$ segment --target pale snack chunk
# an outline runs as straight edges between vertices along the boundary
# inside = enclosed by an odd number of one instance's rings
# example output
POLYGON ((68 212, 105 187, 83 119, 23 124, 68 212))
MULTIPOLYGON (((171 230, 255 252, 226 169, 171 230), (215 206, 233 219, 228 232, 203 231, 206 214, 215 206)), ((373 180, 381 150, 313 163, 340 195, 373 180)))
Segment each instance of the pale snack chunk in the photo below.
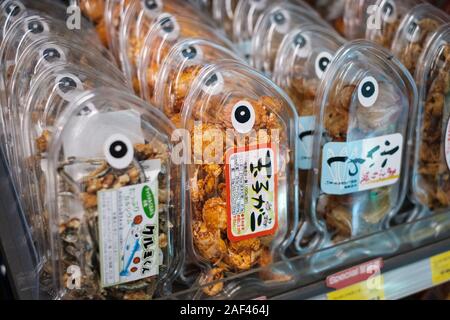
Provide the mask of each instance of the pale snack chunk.
POLYGON ((430 34, 436 30, 441 25, 450 22, 450 17, 444 12, 430 4, 420 4, 411 9, 405 16, 402 21, 393 40, 391 50, 407 68, 413 76, 414 75, 419 57, 430 34))
POLYGON ((312 166, 308 179, 306 213, 322 235, 322 245, 329 245, 382 230, 399 210, 403 203, 408 188, 409 166, 404 164, 410 159, 414 128, 414 118, 417 107, 417 92, 413 79, 401 63, 382 47, 366 41, 354 41, 341 48, 330 65, 317 93, 316 120, 312 166))
POLYGON ((328 28, 317 25, 304 25, 294 29, 286 35, 280 47, 275 64, 275 69, 273 75, 274 80, 289 96, 293 101, 299 116, 299 129, 296 161, 299 168, 300 216, 304 218, 304 209, 306 188, 308 184, 308 174, 312 164, 313 138, 315 126, 315 119, 314 104, 319 86, 338 49, 345 43, 344 39, 338 36, 328 28))
POLYGON ((52 239, 53 273, 59 299, 150 299, 170 292, 171 283, 178 272, 183 253, 182 229, 184 224, 182 201, 183 194, 182 168, 171 161, 171 135, 174 128, 170 121, 158 110, 146 104, 134 96, 112 89, 103 88, 87 92, 72 102, 55 125, 54 137, 49 149, 47 191, 46 195, 52 239))
POLYGON ((191 89, 196 77, 204 67, 222 60, 231 60, 242 61, 235 53, 228 49, 212 42, 201 39, 187 39, 179 42, 173 46, 161 67, 155 87, 155 105, 163 111, 174 123, 177 127, 181 127, 181 108, 183 107, 184 101, 191 89))
MULTIPOLYGON (((188 226, 191 236, 188 240, 188 247, 192 246, 194 258, 203 265, 204 276, 200 280, 200 284, 259 267, 265 267, 278 260, 291 241, 296 227, 297 201, 295 181, 298 175, 295 163, 297 114, 288 97, 272 82, 247 66, 234 61, 222 61, 201 70, 182 108, 183 127, 190 133, 192 155, 188 159, 188 193, 186 208, 190 208, 188 226)), ((261 273, 261 280, 287 281, 292 278, 287 274, 279 274, 271 270, 261 273)), ((223 282, 204 288, 204 293, 211 296, 219 294, 223 288, 223 282)))
POLYGON ((216 29, 188 17, 180 15, 176 16, 166 13, 159 15, 146 36, 138 60, 138 68, 139 90, 143 98, 147 101, 154 103, 154 92, 156 83, 159 77, 159 71, 168 53, 175 44, 184 39, 204 39, 225 47, 231 50, 235 50, 233 44, 222 34, 216 29))
POLYGON ((280 45, 285 35, 295 27, 305 24, 310 24, 321 25, 325 27, 329 27, 330 32, 334 32, 330 25, 313 11, 309 10, 297 5, 286 2, 278 3, 268 7, 260 17, 254 31, 251 48, 250 59, 251 63, 256 69, 261 71, 265 74, 270 76, 273 72, 274 62, 280 45))
POLYGON ((450 203, 450 192, 449 173, 450 167, 449 142, 448 138, 450 126, 448 121, 450 113, 449 95, 450 91, 450 24, 445 24, 435 31, 427 43, 417 65, 416 80, 419 92, 419 104, 417 129, 412 180, 412 200, 432 212, 438 212, 448 210, 450 203))

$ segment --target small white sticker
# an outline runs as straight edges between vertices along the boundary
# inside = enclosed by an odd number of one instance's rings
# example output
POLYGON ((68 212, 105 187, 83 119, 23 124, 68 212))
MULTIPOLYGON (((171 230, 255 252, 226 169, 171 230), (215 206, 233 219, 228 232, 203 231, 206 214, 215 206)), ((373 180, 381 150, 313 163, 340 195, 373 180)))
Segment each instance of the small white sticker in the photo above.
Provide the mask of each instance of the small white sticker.
POLYGON ((107 287, 147 278, 158 274, 160 262, 158 210, 158 174, 161 169, 161 160, 151 160, 146 165, 152 167, 147 171, 149 181, 142 184, 129 186, 114 190, 102 191, 98 193, 99 230, 100 240, 100 255, 101 281, 102 287, 107 287))
POLYGON ((447 124, 445 142, 445 152, 446 162, 449 169, 450 171, 450 119, 449 119, 447 124))

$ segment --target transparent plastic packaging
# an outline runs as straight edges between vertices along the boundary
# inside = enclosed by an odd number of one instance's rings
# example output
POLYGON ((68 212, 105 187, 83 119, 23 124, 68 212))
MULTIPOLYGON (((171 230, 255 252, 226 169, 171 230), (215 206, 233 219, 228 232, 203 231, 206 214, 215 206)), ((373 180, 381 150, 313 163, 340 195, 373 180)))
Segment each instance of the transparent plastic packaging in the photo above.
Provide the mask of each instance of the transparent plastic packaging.
MULTIPOLYGON (((249 59, 251 54, 251 40, 252 40, 256 25, 261 15, 271 4, 283 2, 283 0, 277 0, 273 1, 265 0, 240 0, 235 10, 233 21, 232 37, 231 37, 237 48, 243 56, 249 59)), ((298 6, 308 10, 312 13, 316 12, 305 2, 300 0, 289 0, 298 6)))
POLYGON ((349 39, 359 39, 364 38, 375 42, 386 48, 390 49, 395 35, 402 19, 414 6, 422 2, 421 0, 407 0, 403 1, 395 0, 351 0, 346 2, 344 13, 344 34, 349 39))
POLYGON ((80 8, 82 12, 94 25, 98 35, 103 45, 108 46, 108 41, 107 28, 105 18, 105 0, 80 0, 79 2, 80 8))
POLYGON ((120 48, 119 39, 120 29, 124 13, 131 0, 105 0, 105 10, 104 17, 106 32, 106 37, 109 48, 116 59, 117 63, 121 64, 120 63, 120 48))
POLYGON ((230 37, 232 36, 233 21, 234 17, 234 13, 239 2, 239 0, 212 0, 212 16, 219 26, 220 25, 227 35, 230 37))
MULTIPOLYGON (((294 29, 286 35, 280 47, 275 64, 273 79, 289 96, 293 101, 299 116, 299 129, 296 161, 299 168, 299 178, 300 206, 299 210, 300 218, 304 215, 305 198, 306 188, 308 184, 308 174, 312 167, 313 137, 316 122, 315 117, 314 106, 317 93, 321 81, 325 76, 326 72, 337 50, 345 43, 345 39, 338 36, 328 28, 317 25, 304 25, 294 29)), ((295 244, 298 252, 302 251, 300 240, 304 240, 302 234, 295 244)))
POLYGON ((55 137, 49 148, 47 191, 46 195, 52 238, 53 275, 60 299, 102 299, 147 300, 170 293, 172 282, 177 275, 183 260, 184 245, 183 238, 184 214, 183 205, 183 167, 171 162, 173 124, 159 111, 132 95, 108 88, 102 88, 86 92, 71 103, 55 125, 55 137), (93 111, 86 113, 86 105, 93 111), (75 278, 74 271, 81 277, 75 278))
POLYGON ((138 58, 137 78, 139 82, 139 91, 144 99, 154 104, 154 92, 156 83, 159 76, 159 71, 167 55, 172 47, 178 42, 186 38, 207 40, 233 50, 233 44, 223 35, 214 28, 209 27, 200 22, 181 15, 175 16, 166 13, 162 13, 157 19, 147 34, 138 58))
POLYGON ((446 13, 435 7, 429 4, 424 3, 416 6, 407 13, 403 19, 398 29, 393 41, 391 50, 407 68, 410 72, 410 73, 414 75, 416 69, 417 61, 422 51, 430 33, 434 32, 442 24, 450 22, 450 17, 446 13))
POLYGON ((187 39, 179 42, 170 50, 160 69, 155 87, 155 106, 161 109, 177 127, 181 127, 181 111, 186 97, 189 93, 191 89, 196 77, 205 66, 224 60, 229 60, 242 61, 235 53, 226 48, 209 41, 201 39, 187 39))
MULTIPOLYGON (((186 208, 190 208, 190 214, 187 219, 188 249, 204 270, 198 284, 204 284, 259 267, 269 267, 260 273, 260 279, 274 283, 292 280, 292 275, 270 268, 270 264, 280 259, 292 239, 296 225, 297 201, 297 171, 295 162, 297 114, 289 98, 272 82, 246 65, 232 61, 223 61, 204 68, 197 77, 182 109, 183 126, 188 132, 188 141, 192 141, 191 153, 186 160, 188 179, 186 208)), ((203 295, 216 296, 224 290, 223 281, 204 288, 203 295)))
POLYGON ((449 124, 450 106, 449 102, 450 86, 450 24, 444 24, 430 38, 417 64, 416 81, 419 93, 419 102, 417 131, 413 164, 413 172, 411 182, 411 188, 413 201, 425 208, 430 212, 439 212, 450 209, 450 196, 449 167, 450 161, 448 137, 450 128, 449 124))
POLYGON ((389 226, 389 222, 403 205, 408 187, 409 168, 407 164, 411 156, 414 130, 414 119, 417 109, 417 89, 411 76, 404 66, 387 51, 380 46, 366 41, 354 41, 341 48, 330 65, 318 90, 316 101, 316 119, 312 165, 312 169, 309 173, 306 200, 307 223, 311 224, 318 230, 320 241, 314 245, 327 246, 382 230, 389 226))
POLYGON ((120 57, 122 68, 127 78, 132 82, 136 92, 139 93, 139 85, 137 81, 137 67, 139 54, 144 47, 144 43, 148 32, 152 29, 153 24, 158 23, 160 16, 165 14, 176 17, 184 16, 185 19, 198 21, 198 27, 202 28, 202 24, 207 25, 211 22, 207 18, 202 19, 198 12, 195 12, 195 8, 178 0, 165 2, 159 1, 142 1, 131 2, 126 8, 120 29, 119 41, 120 49, 120 57))
POLYGON ((295 4, 286 2, 282 3, 278 3, 268 7, 260 17, 255 28, 252 40, 250 59, 252 64, 256 69, 261 71, 265 74, 270 76, 273 71, 275 59, 284 36, 295 27, 304 24, 314 24, 321 25, 325 27, 329 27, 330 32, 334 32, 330 25, 315 13, 295 4))

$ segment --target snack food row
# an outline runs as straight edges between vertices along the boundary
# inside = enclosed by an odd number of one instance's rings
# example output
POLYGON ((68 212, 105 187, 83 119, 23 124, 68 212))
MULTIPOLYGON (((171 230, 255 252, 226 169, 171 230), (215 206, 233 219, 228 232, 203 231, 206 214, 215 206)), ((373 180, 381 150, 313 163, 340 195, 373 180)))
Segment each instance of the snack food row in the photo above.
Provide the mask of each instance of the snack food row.
MULTIPOLYGON (((416 21, 420 11, 428 15, 417 23, 413 33, 408 22, 401 23, 397 35, 405 31, 413 36, 400 52, 391 51, 370 40, 347 40, 304 1, 202 1, 196 4, 183 1, 80 0, 80 8, 91 23, 82 18, 79 30, 70 30, 66 22, 65 7, 52 1, 15 0, 1 3, 0 92, 3 148, 40 257, 40 288, 52 297, 62 299, 148 299, 170 295, 180 288, 202 286, 196 298, 220 297, 223 292, 233 290, 222 280, 233 279, 256 269, 255 283, 277 285, 298 281, 302 270, 281 267, 277 262, 390 228, 407 200, 418 208, 409 219, 447 209, 450 203, 447 94, 450 90, 448 63, 448 17, 434 7, 422 4, 412 7, 404 21, 416 21), (406 56, 418 62, 410 65, 402 59, 406 56), (441 21, 432 29, 428 20, 441 21)), ((343 22, 335 17, 329 19, 341 26, 343 22)))

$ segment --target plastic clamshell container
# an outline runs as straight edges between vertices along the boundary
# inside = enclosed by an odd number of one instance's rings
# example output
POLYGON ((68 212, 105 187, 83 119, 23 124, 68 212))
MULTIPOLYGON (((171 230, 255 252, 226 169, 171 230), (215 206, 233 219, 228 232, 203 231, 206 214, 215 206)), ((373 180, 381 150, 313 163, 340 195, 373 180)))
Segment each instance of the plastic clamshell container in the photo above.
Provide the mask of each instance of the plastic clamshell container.
POLYGON ((407 68, 410 72, 410 73, 414 75, 418 60, 430 33, 434 32, 440 25, 450 22, 450 17, 444 12, 430 4, 425 3, 417 5, 406 14, 401 23, 394 38, 392 45, 391 50, 407 68))
POLYGON ((120 29, 119 41, 120 51, 120 59, 123 71, 130 82, 132 82, 136 92, 139 93, 139 86, 137 80, 137 66, 139 54, 143 48, 145 39, 148 32, 152 27, 154 23, 158 23, 158 17, 163 14, 169 14, 176 17, 183 15, 186 19, 200 21, 207 26, 211 21, 195 12, 195 8, 186 3, 179 1, 170 1, 166 2, 160 1, 146 1, 145 0, 132 2, 126 7, 120 29))
POLYGON ((183 260, 184 245, 183 236, 184 217, 183 200, 183 167, 171 161, 173 125, 160 111, 146 104, 132 94, 128 94, 109 88, 102 88, 86 92, 71 103, 54 126, 55 134, 49 149, 47 191, 46 195, 52 236, 53 275, 60 299, 140 299, 147 300, 170 292, 171 283, 176 276, 183 260), (73 272, 77 272, 82 277, 73 281, 73 272), (87 105, 92 111, 85 113, 87 105))
POLYGON ((162 13, 157 19, 145 37, 138 61, 137 76, 139 83, 139 91, 144 99, 154 104, 154 92, 156 83, 159 76, 159 71, 167 55, 172 47, 178 42, 186 38, 197 39, 204 39, 215 43, 230 49, 234 50, 233 44, 221 33, 216 29, 208 26, 203 23, 181 15, 176 16, 166 13, 162 13))
POLYGON ((335 30, 314 11, 311 11, 295 4, 287 2, 277 3, 268 7, 260 17, 255 28, 252 40, 250 57, 251 63, 256 69, 261 71, 265 74, 270 76, 273 71, 275 59, 284 36, 295 27, 304 24, 312 24, 321 25, 325 27, 329 27, 331 33, 335 30))
POLYGON ((450 159, 448 138, 450 130, 449 120, 450 110, 449 96, 450 92, 450 24, 445 24, 435 31, 427 43, 418 63, 415 77, 419 93, 419 102, 417 130, 411 185, 413 202, 425 208, 430 212, 441 212, 449 209, 450 205, 449 191, 450 187, 449 181, 450 159))
POLYGON ((312 169, 309 173, 306 197, 306 214, 309 222, 317 229, 321 239, 317 246, 327 246, 385 229, 403 204, 407 191, 410 168, 407 164, 411 156, 411 146, 413 142, 414 123, 417 107, 417 89, 411 76, 404 66, 386 50, 380 46, 367 41, 360 40, 351 42, 340 49, 328 69, 317 93, 315 114, 316 118, 312 169))
MULTIPOLYGON (((270 1, 268 0, 240 0, 235 10, 233 21, 232 34, 232 39, 236 46, 243 56, 249 59, 251 54, 251 43, 257 23, 261 15, 271 4, 284 2, 281 0, 270 1)), ((315 12, 306 2, 299 0, 290 0, 289 2, 295 3, 299 7, 309 10, 311 13, 315 12)))
MULTIPOLYGON (((328 28, 317 25, 305 25, 294 29, 286 35, 280 47, 275 64, 273 79, 289 96, 293 101, 299 116, 299 129, 296 161, 299 168, 299 178, 300 206, 299 210, 300 218, 304 215, 305 196, 309 172, 312 166, 313 136, 316 122, 314 108, 316 96, 321 80, 325 77, 326 71, 338 49, 345 43, 345 39, 338 36, 328 28)), ((295 243, 297 250, 301 252, 300 243, 295 243)))
POLYGON ((224 60, 228 60, 243 61, 233 51, 212 42, 201 39, 187 39, 179 42, 173 46, 161 67, 159 73, 155 88, 155 106, 161 109, 172 121, 177 127, 181 127, 181 108, 183 107, 185 98, 189 93, 195 80, 196 76, 200 73, 201 69, 211 64, 224 60))
MULTIPOLYGON (((187 130, 189 136, 187 140, 193 142, 192 151, 185 160, 187 164, 187 198, 186 208, 191 208, 187 219, 189 252, 203 267, 203 274, 199 281, 200 284, 250 270, 254 268, 268 266, 279 259, 292 240, 297 226, 297 170, 295 162, 297 114, 289 98, 272 82, 246 65, 233 61, 222 61, 204 68, 197 77, 182 109, 183 128, 187 130)), ((261 273, 261 280, 274 281, 290 281, 292 277, 270 269, 261 273)), ((223 290, 223 283, 218 283, 204 288, 203 293, 207 296, 216 296, 223 290)))

